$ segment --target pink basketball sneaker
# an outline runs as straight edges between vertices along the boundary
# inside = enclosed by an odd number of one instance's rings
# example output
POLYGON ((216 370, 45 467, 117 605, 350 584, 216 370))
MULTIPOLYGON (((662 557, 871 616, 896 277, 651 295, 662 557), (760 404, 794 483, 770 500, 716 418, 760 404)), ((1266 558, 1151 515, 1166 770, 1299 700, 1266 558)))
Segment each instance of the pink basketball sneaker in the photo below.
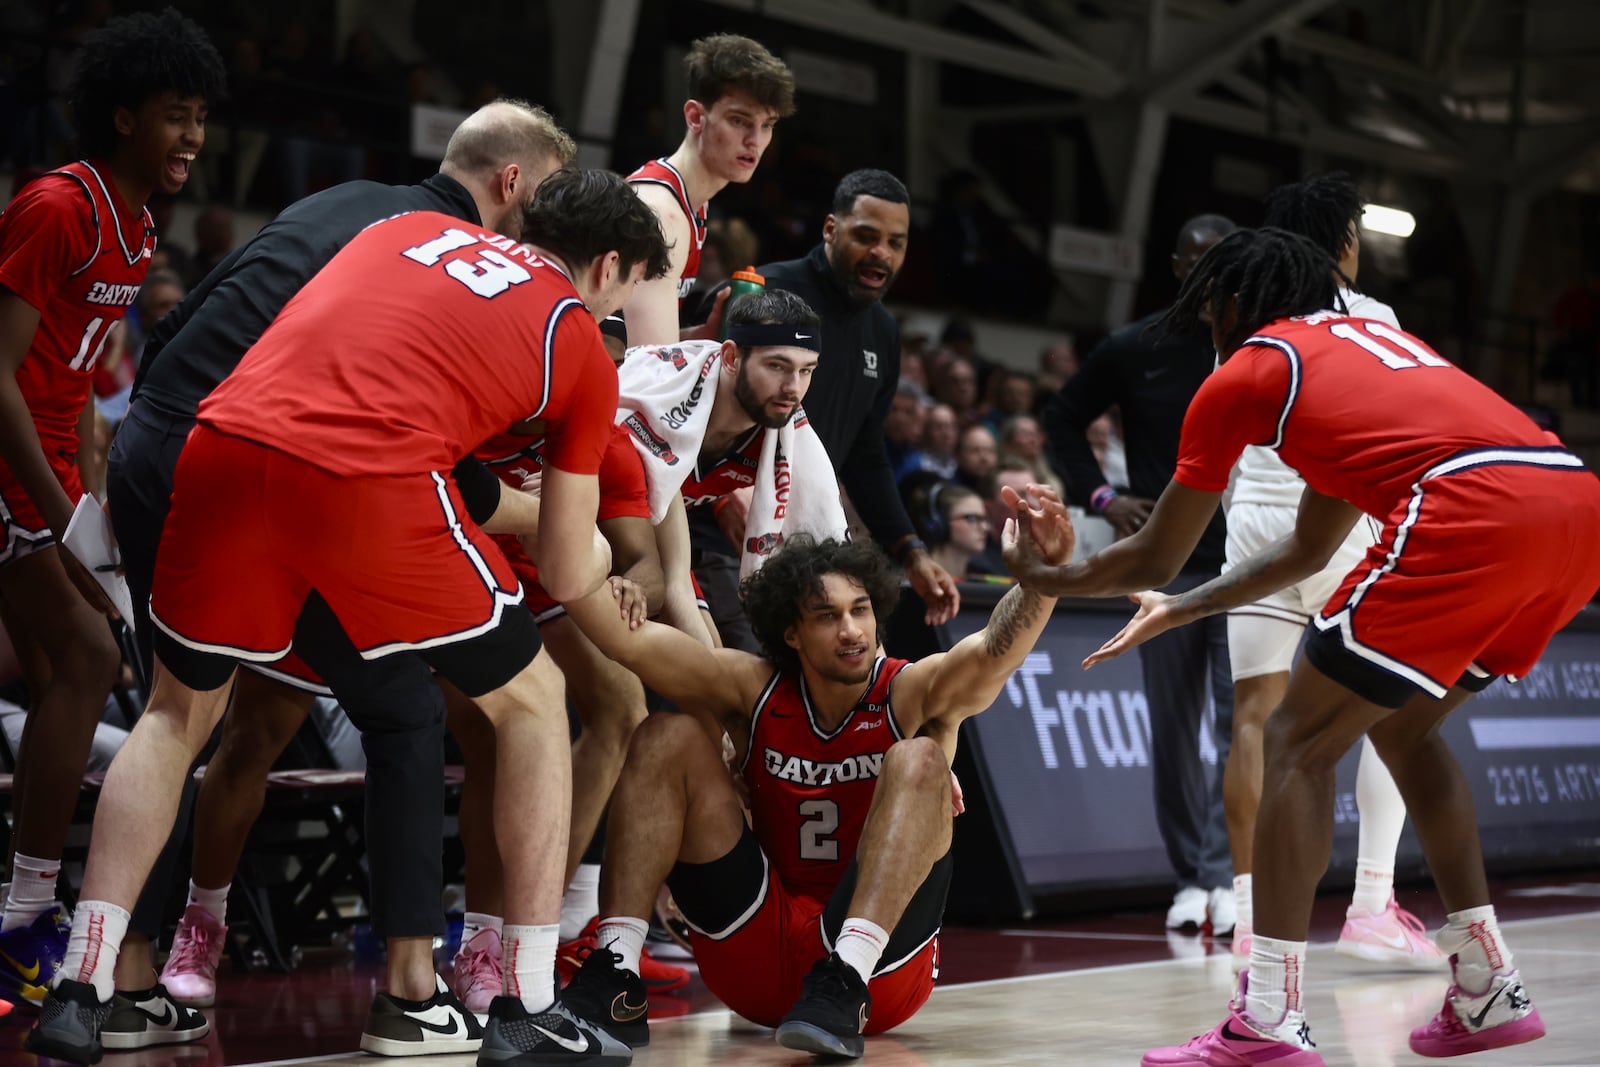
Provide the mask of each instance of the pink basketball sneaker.
POLYGON ((171 951, 160 975, 160 981, 174 1002, 192 1008, 210 1007, 215 1003, 216 991, 215 977, 225 943, 227 928, 199 904, 189 904, 180 920, 171 951))
POLYGON ((1291 1022, 1287 1014, 1277 1027, 1262 1028, 1244 1013, 1248 974, 1240 974, 1236 993, 1228 1015, 1218 1027, 1193 1039, 1181 1046, 1152 1049, 1144 1054, 1140 1067, 1257 1067, 1325 1067, 1325 1061, 1315 1050, 1307 1024, 1291 1022))
POLYGON ((1518 972, 1514 970, 1506 974, 1496 974, 1487 990, 1480 994, 1467 993, 1454 983, 1450 986, 1441 1009, 1429 1023, 1412 1031, 1409 1047, 1418 1055, 1430 1057, 1450 1057, 1533 1041, 1545 1035, 1544 1023, 1525 992, 1518 972))
POLYGON ((466 1009, 476 1015, 481 1023, 486 1020, 490 1002, 503 992, 503 978, 500 934, 492 929, 481 929, 467 942, 462 944, 454 958, 451 988, 466 1009))
POLYGON ((1392 967, 1423 970, 1443 970, 1446 960, 1427 933, 1424 924, 1413 914, 1398 905, 1392 893, 1388 905, 1383 912, 1371 912, 1351 905, 1336 950, 1339 955, 1392 967))

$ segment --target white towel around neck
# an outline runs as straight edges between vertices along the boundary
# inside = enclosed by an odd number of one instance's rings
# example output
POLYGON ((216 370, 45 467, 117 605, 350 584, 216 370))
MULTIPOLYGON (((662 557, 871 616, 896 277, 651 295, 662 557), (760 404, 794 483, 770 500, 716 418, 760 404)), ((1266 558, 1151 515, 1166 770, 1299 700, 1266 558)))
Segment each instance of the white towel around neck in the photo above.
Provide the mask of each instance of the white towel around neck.
MULTIPOLYGON (((698 462, 724 366, 719 342, 706 340, 629 348, 619 369, 619 403, 616 422, 627 428, 647 471, 652 522, 658 524, 698 462)), ((787 537, 803 532, 817 539, 845 539, 847 526, 830 457, 800 406, 784 427, 765 431, 741 555, 741 577, 759 568, 787 537)))

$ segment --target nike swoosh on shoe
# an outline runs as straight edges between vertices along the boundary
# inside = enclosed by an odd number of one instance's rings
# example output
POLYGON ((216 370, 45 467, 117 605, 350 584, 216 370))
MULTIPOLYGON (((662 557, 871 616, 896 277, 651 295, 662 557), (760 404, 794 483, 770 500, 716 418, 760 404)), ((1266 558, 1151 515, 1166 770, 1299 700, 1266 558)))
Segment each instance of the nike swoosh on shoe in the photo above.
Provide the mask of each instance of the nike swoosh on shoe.
POLYGON ((588 1035, 581 1030, 577 1030, 580 1041, 574 1041, 535 1023, 529 1023, 533 1028, 546 1036, 563 1048, 575 1053, 585 1053, 592 1050, 592 1042, 588 1035))

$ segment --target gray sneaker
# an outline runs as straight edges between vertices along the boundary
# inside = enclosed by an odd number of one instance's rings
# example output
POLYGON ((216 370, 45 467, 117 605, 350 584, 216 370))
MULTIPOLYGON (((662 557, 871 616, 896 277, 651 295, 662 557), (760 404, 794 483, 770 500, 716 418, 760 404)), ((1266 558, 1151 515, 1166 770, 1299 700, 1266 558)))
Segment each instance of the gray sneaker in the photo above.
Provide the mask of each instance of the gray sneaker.
POLYGON ((578 1018, 559 1000, 543 1012, 530 1014, 518 998, 502 996, 491 1001, 483 1042, 477 1062, 482 1067, 617 1067, 623 1067, 632 1061, 632 1049, 605 1031, 578 1018))
POLYGON ((381 992, 374 997, 360 1045, 363 1050, 377 1055, 397 1057, 470 1052, 478 1051, 483 1038, 483 1028, 440 977, 436 976, 436 992, 428 1000, 419 1002, 403 1000, 381 992))
POLYGON ((100 1035, 101 1029, 112 1009, 111 1002, 101 1003, 93 986, 88 983, 62 979, 49 992, 41 1005, 39 1016, 23 1045, 28 1051, 78 1064, 95 1064, 101 1059, 103 1051, 100 1035))
POLYGON ((110 1050, 128 1050, 190 1042, 202 1039, 209 1033, 209 1023, 200 1012, 177 1003, 164 986, 159 983, 150 989, 139 991, 118 991, 114 994, 109 1015, 102 1026, 100 1039, 104 1048, 110 1050))

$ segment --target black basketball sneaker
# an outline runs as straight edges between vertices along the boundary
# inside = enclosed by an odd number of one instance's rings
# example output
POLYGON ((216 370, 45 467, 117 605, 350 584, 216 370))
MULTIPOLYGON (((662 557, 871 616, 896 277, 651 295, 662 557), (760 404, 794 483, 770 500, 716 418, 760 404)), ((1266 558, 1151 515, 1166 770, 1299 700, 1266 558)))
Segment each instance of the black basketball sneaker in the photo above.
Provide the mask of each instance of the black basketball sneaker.
POLYGON ((784 1047, 823 1055, 858 1058, 865 1052, 863 1032, 870 1012, 871 1000, 867 986, 853 968, 834 953, 816 963, 803 980, 801 996, 776 1030, 777 1042, 784 1047))
POLYGON ((632 1050, 625 1044, 592 1024, 579 1019, 559 1000, 543 1012, 530 1013, 516 997, 500 996, 491 1001, 483 1040, 477 1062, 482 1067, 622 1067, 632 1062, 632 1050))
POLYGON ((606 948, 585 948, 580 950, 582 964, 564 991, 561 999, 577 1017, 607 1031, 634 1049, 649 1044, 647 987, 640 976, 618 966, 621 956, 606 948))

